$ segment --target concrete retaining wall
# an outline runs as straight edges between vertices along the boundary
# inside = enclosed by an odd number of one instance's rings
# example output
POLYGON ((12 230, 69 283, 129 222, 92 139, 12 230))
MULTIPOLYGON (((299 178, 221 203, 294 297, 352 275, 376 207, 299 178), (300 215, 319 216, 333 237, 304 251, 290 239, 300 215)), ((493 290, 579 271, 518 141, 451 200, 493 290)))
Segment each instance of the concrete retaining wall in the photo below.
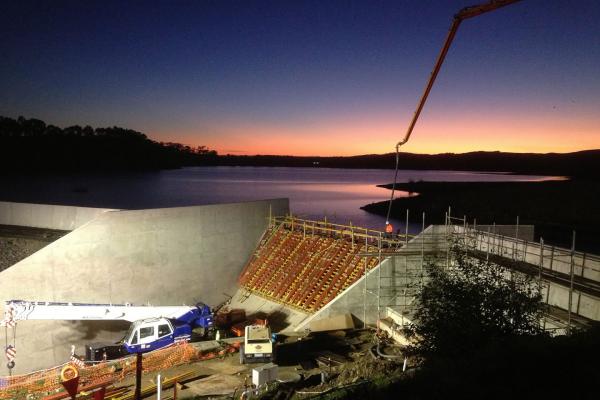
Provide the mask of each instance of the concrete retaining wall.
MULTIPOLYGON (((282 216, 290 212, 287 198, 243 203, 160 209, 106 212, 27 258, 0 273, 1 301, 12 299, 101 303, 124 303, 164 305, 194 304, 200 300, 213 307, 235 293, 238 276, 266 229, 269 214, 282 216)), ((16 346, 18 350, 16 373, 57 365, 68 360, 70 345, 109 340, 119 340, 126 323, 109 324, 93 322, 43 321, 22 321, 19 326, 16 346)), ((8 372, 3 365, 0 375, 8 372)))
MULTIPOLYGON (((565 310, 569 309, 569 277, 572 269, 574 277, 580 277, 595 282, 600 282, 600 260, 599 256, 578 252, 572 252, 568 249, 560 248, 526 240, 518 240, 504 236, 495 235, 480 231, 470 231, 470 244, 480 251, 502 256, 510 260, 522 261, 534 266, 540 266, 547 272, 560 272, 566 276, 565 281, 561 283, 543 280, 542 296, 548 304, 565 310)), ((581 292, 575 289, 572 293, 571 300, 571 311, 576 314, 596 321, 600 320, 600 298, 581 292)), ((462 227, 455 228, 459 236, 464 232, 462 227)))
MULTIPOLYGON (((518 227, 515 225, 477 225, 475 228, 480 231, 484 232, 488 232, 492 233, 496 235, 501 235, 509 238, 518 236, 518 239, 525 240, 530 242, 534 240, 535 229, 534 225, 519 225, 518 227)), ((470 228, 474 228, 472 225, 470 228)))
POLYGON ((0 225, 12 225, 70 231, 75 229, 90 221, 106 211, 112 211, 111 209, 80 207, 24 203, 4 202, 0 202, 0 225))
MULTIPOLYGON (((573 265, 573 274, 593 281, 600 282, 600 257, 593 255, 576 251, 572 253, 569 249, 548 245, 543 245, 537 242, 532 242, 528 240, 516 240, 510 237, 488 234, 482 231, 470 232, 474 247, 483 252, 488 252, 506 257, 514 260, 526 262, 532 265, 543 265, 543 268, 569 275, 571 270, 571 265, 573 265)), ((460 235, 463 231, 461 226, 456 229, 460 235)))
MULTIPOLYGON (((596 321, 600 321, 600 298, 575 290, 573 290, 571 300, 571 313, 596 321)), ((544 287, 542 291, 542 297, 547 304, 558 307, 564 310, 569 310, 569 287, 550 282, 544 282, 544 287)))

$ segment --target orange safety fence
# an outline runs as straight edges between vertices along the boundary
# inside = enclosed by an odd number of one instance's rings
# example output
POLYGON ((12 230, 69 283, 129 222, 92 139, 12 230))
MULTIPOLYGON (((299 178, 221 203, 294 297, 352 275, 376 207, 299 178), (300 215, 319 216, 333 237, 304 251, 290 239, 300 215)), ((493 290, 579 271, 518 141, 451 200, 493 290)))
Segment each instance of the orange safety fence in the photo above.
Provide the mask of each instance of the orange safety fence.
POLYGON ((79 368, 70 362, 48 369, 34 372, 29 374, 6 377, 0 377, 0 399, 36 399, 46 395, 56 393, 63 390, 61 382, 61 371, 67 365, 72 365, 77 369, 80 379, 80 385, 90 385, 103 380, 108 381, 114 374, 117 367, 112 363, 104 363, 82 368, 79 368))
MULTIPOLYGON (((30 400, 39 399, 54 395, 64 391, 61 381, 61 370, 69 364, 77 369, 79 377, 79 387, 88 387, 103 383, 113 384, 123 380, 129 376, 134 375, 136 370, 136 357, 129 357, 103 362, 81 368, 70 362, 48 369, 22 375, 0 377, 0 400, 26 399, 30 400)), ((224 356, 239 349, 239 343, 228 345, 212 351, 201 352, 191 344, 183 342, 168 347, 144 354, 142 362, 143 372, 161 371, 175 366, 224 356)))

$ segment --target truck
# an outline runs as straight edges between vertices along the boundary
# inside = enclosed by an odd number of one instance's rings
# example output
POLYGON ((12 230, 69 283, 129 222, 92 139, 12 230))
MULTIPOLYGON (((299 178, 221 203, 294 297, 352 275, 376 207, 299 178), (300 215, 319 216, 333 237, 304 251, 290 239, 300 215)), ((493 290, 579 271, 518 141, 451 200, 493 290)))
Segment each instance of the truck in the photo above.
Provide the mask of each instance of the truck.
POLYGON ((240 348, 240 362, 241 364, 253 362, 275 362, 275 346, 273 342, 269 326, 265 325, 247 325, 244 330, 244 343, 240 348))
POLYGON ((0 326, 15 327, 17 321, 30 320, 122 320, 132 322, 129 328, 122 340, 110 344, 100 343, 86 344, 85 361, 99 361, 105 359, 113 359, 129 354, 149 352, 179 342, 191 340, 193 333, 202 338, 207 338, 212 336, 214 332, 213 314, 209 306, 203 303, 198 303, 194 306, 135 306, 128 303, 120 304, 69 303, 61 302, 42 302, 18 300, 10 300, 5 302, 4 311, 4 318, 0 322, 0 326))

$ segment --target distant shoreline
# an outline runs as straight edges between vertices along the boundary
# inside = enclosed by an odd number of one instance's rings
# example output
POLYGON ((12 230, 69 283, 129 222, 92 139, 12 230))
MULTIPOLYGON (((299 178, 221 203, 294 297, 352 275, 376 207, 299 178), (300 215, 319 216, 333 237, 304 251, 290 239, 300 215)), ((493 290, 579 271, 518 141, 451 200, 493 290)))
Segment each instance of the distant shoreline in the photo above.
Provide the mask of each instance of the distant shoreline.
MULTIPOLYGON (((101 172, 108 173, 134 171, 153 171, 193 166, 234 166, 363 169, 394 169, 396 162, 396 153, 322 157, 267 155, 220 155, 204 146, 192 147, 178 143, 154 141, 141 132, 119 127, 95 128, 78 125, 62 128, 47 124, 42 120, 19 117, 15 119, 0 116, 0 174, 7 174, 27 172, 36 173, 57 172, 61 173, 84 172, 101 172)), ((482 151, 463 153, 423 154, 399 153, 399 168, 403 170, 456 171, 484 173, 505 173, 523 175, 565 176, 590 179, 600 179, 600 150, 588 150, 570 153, 514 153, 494 151, 482 151)))
MULTIPOLYGON (((517 216, 521 225, 535 225, 535 233, 536 241, 543 237, 546 243, 569 248, 571 244, 572 232, 576 231, 576 249, 600 254, 600 209, 597 202, 600 197, 600 181, 576 179, 574 180, 553 180, 537 182, 418 182, 400 183, 396 185, 396 190, 420 194, 416 196, 393 199, 391 216, 401 221, 405 219, 407 208, 412 215, 426 214, 426 224, 443 224, 446 211, 451 207, 453 216, 466 217, 471 224, 475 219, 478 224, 506 224, 515 225, 517 216)), ((364 205, 361 209, 374 214, 386 216, 389 200, 364 205)), ((379 185, 389 189, 393 184, 379 185)))
MULTIPOLYGON (((399 168, 405 170, 457 171, 484 173, 497 173, 525 175, 561 176, 578 178, 595 179, 600 178, 600 150, 590 150, 578 152, 561 154, 555 153, 544 154, 524 153, 476 152, 457 154, 443 154, 429 155, 406 153, 400 153, 399 168)), ((263 155, 249 156, 227 155, 218 155, 202 165, 221 166, 292 167, 321 168, 368 169, 394 169, 395 163, 395 154, 389 154, 340 157, 307 157, 263 155)))

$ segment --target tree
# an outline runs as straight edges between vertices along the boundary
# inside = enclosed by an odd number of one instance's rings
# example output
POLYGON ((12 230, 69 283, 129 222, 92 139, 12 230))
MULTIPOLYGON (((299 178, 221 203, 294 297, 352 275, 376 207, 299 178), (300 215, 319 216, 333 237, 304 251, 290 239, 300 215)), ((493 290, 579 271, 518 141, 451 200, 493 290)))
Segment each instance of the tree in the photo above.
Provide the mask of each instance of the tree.
POLYGON ((408 334, 418 337, 417 345, 411 350, 423 356, 449 357, 470 355, 491 344, 520 336, 543 335, 543 329, 539 326, 542 308, 540 289, 531 276, 511 271, 503 267, 486 261, 476 260, 463 253, 455 252, 456 257, 452 266, 446 269, 431 264, 426 267, 430 279, 420 292, 419 305, 415 314, 415 324, 408 329, 408 334))
POLYGON ((187 145, 176 143, 159 143, 148 138, 145 134, 129 129, 117 127, 99 128, 95 129, 88 125, 83 127, 76 125, 62 129, 52 125, 46 125, 42 120, 21 118, 15 119, 0 116, 0 166, 3 173, 21 173, 25 171, 73 170, 77 171, 86 170, 106 171, 129 170, 151 170, 196 165, 207 165, 213 163, 217 156, 216 152, 204 146, 193 148, 187 145))

